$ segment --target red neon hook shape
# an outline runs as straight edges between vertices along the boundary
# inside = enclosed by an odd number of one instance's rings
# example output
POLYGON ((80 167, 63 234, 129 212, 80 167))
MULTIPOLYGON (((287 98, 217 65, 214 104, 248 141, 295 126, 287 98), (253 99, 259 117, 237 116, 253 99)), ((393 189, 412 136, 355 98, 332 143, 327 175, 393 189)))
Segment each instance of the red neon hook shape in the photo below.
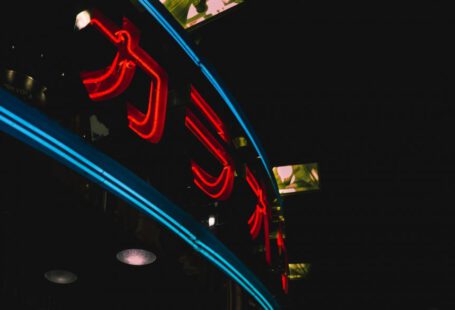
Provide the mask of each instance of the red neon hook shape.
POLYGON ((123 18, 122 30, 97 11, 92 14, 91 24, 111 41, 119 50, 111 65, 106 69, 81 74, 82 79, 91 99, 99 101, 109 99, 117 96, 124 92, 129 86, 134 75, 137 64, 151 79, 147 110, 145 114, 130 104, 128 104, 127 109, 129 128, 142 138, 152 143, 158 143, 163 135, 166 113, 168 86, 167 74, 155 60, 139 46, 139 30, 128 19, 123 18))
POLYGON ((187 114, 185 118, 185 125, 196 137, 215 157, 224 167, 218 177, 214 177, 208 173, 192 160, 191 165, 191 169, 193 173, 195 185, 202 190, 205 194, 214 199, 224 200, 228 198, 232 192, 234 180, 234 171, 232 161, 220 143, 216 139, 191 111, 187 109, 187 114))
POLYGON ((287 295, 288 291, 288 282, 289 268, 287 251, 285 243, 282 232, 282 228, 281 225, 278 229, 277 236, 277 246, 280 257, 282 255, 284 256, 284 260, 285 270, 282 274, 282 286, 283 290, 287 295))
POLYGON ((271 264, 271 254, 269 232, 269 217, 268 208, 267 202, 264 196, 264 192, 262 188, 258 183, 256 179, 248 167, 246 165, 246 180, 250 187, 258 198, 258 202, 256 206, 253 214, 250 218, 248 222, 250 226, 250 233, 253 239, 257 238, 259 234, 261 225, 262 224, 263 229, 265 252, 266 260, 268 264, 271 264))
POLYGON ((192 101, 199 109, 215 128, 219 136, 227 143, 228 143, 230 139, 224 124, 215 112, 207 102, 196 89, 193 85, 191 85, 190 96, 192 101))
POLYGON ((281 277, 282 288, 285 294, 288 294, 288 277, 284 272, 283 274, 282 272, 281 277))
POLYGON ((218 199, 223 200, 227 199, 232 191, 234 178, 233 177, 232 167, 228 166, 224 167, 218 178, 213 177, 204 170, 198 166, 195 162, 191 162, 191 167, 194 177, 194 182, 203 192, 209 196, 214 199, 218 199))

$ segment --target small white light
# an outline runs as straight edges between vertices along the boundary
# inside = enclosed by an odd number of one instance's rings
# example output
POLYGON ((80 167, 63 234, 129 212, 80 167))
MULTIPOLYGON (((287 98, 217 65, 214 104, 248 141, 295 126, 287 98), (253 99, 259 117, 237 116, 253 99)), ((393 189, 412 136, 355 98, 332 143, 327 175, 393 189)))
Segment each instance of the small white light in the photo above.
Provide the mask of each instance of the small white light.
POLYGON ((44 58, 44 54, 42 52, 40 55, 41 58, 44 58))
POLYGON ((79 30, 83 29, 84 28, 88 25, 89 25, 91 21, 91 17, 89 12, 86 10, 77 14, 75 23, 75 27, 79 30))
POLYGON ((128 249, 121 251, 116 255, 117 259, 123 263, 130 265, 139 266, 147 265, 152 263, 157 259, 156 255, 149 251, 148 251, 141 249, 128 249))
POLYGON ((63 73, 62 71, 61 76, 64 77, 65 75, 64 71, 63 73))
POLYGON ((73 273, 69 271, 63 270, 50 270, 44 274, 44 277, 49 281, 53 283, 60 284, 69 284, 73 283, 77 280, 77 276, 73 273))
POLYGON ((12 45, 11 48, 12 49, 14 50, 15 49, 15 45, 12 45))
POLYGON ((208 225, 209 227, 213 227, 216 223, 216 219, 215 216, 211 215, 210 217, 209 215, 208 221, 208 225))

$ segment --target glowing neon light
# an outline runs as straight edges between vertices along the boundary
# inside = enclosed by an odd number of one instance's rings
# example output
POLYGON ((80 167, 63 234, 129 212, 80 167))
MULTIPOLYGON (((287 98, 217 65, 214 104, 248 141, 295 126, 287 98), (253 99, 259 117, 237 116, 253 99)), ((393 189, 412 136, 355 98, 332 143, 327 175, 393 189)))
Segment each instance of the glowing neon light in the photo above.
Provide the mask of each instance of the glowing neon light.
POLYGON ((277 236, 277 245, 278 251, 280 256, 284 256, 284 260, 285 270, 282 274, 281 276, 282 280, 282 288, 283 290, 287 295, 288 291, 288 283, 289 277, 288 279, 289 271, 289 265, 287 251, 284 240, 282 232, 282 228, 280 224, 280 226, 278 229, 277 236))
POLYGON ((288 292, 288 278, 286 274, 281 274, 281 279, 283 291, 287 294, 288 292))
MULTIPOLYGON (((95 15, 91 23, 109 38, 119 49, 121 61, 119 61, 120 71, 119 75, 111 86, 91 94, 92 98, 102 98, 123 92, 132 80, 124 78, 128 63, 133 70, 129 70, 131 79, 134 73, 135 63, 130 60, 123 60, 131 58, 156 79, 156 84, 160 83, 160 75, 153 75, 157 68, 148 68, 141 59, 147 59, 148 55, 137 56, 144 51, 138 47, 138 30, 124 17, 123 27, 121 31, 99 14, 98 19, 95 15)), ((199 121, 193 114, 188 113, 184 123, 222 164, 224 168, 218 177, 213 177, 194 162, 192 164, 192 170, 195 177, 194 183, 209 196, 215 199, 226 199, 230 194, 233 188, 234 172, 232 161, 219 143, 199 121)), ((148 110, 147 116, 132 106, 128 105, 128 116, 130 128, 143 138, 153 142, 159 141, 162 133, 154 139, 157 124, 162 118, 164 128, 165 109, 159 110, 159 105, 154 103, 153 96, 159 97, 160 87, 157 87, 156 95, 153 89, 154 81, 151 81, 148 110), (152 114, 153 110, 153 120, 151 123, 152 114)), ((222 139, 227 142, 229 138, 223 124, 216 114, 193 86, 191 92, 191 97, 196 106, 202 111, 204 115, 213 125, 222 139)), ((259 195, 260 203, 256 209, 254 222, 251 231, 254 238, 258 236, 262 221, 265 226, 265 231, 268 231, 268 218, 266 205, 263 201, 262 188, 259 195)), ((90 82, 100 83, 105 82, 110 82, 109 77, 117 72, 112 69, 118 60, 116 56, 110 69, 106 70, 84 83, 86 86, 90 82)), ((266 259, 270 264, 270 246, 266 241, 266 259)), ((150 63, 155 62, 151 58, 150 63)))
MULTIPOLYGON (((192 160, 191 165, 191 169, 193 173, 195 185, 202 190, 205 194, 214 199, 226 200, 232 192, 234 181, 234 170, 232 160, 222 146, 210 132, 188 108, 185 120, 185 125, 198 139, 217 159, 224 167, 218 177, 214 177, 208 173, 192 160)), ((213 114, 216 116, 215 112, 212 110, 213 114)))
POLYGON ((225 166, 230 164, 231 160, 224 148, 209 131, 189 109, 187 109, 185 120, 185 125, 200 141, 217 159, 221 164, 225 166))
POLYGON ((91 24, 110 40, 119 50, 112 64, 106 69, 81 74, 83 82, 92 100, 104 100, 112 98, 122 93, 128 88, 135 73, 136 63, 151 79, 150 88, 148 101, 147 112, 143 113, 131 104, 128 104, 127 109, 129 128, 142 138, 152 143, 156 143, 160 141, 163 133, 165 123, 167 102, 168 86, 167 74, 156 61, 139 46, 139 30, 128 19, 123 18, 122 30, 97 11, 92 12, 91 24))
POLYGON ((253 214, 250 218, 248 222, 250 226, 250 233, 253 239, 256 239, 259 235, 261 224, 263 224, 263 228, 265 252, 266 260, 268 264, 271 264, 271 254, 269 234, 269 217, 268 206, 267 201, 264 196, 264 191, 258 183, 256 179, 248 167, 246 165, 246 180, 250 187, 258 198, 258 202, 256 206, 255 210, 253 214))
POLYGON ((252 235, 253 239, 256 239, 258 236, 260 232, 263 216, 264 212, 261 211, 263 210, 257 207, 256 206, 255 210, 249 220, 248 223, 251 227, 250 230, 250 234, 252 235))
POLYGON ((281 197, 279 193, 277 185, 268 163, 265 153, 260 146, 258 141, 249 126, 240 109, 235 102, 222 87, 220 82, 215 78, 214 74, 207 69, 207 67, 195 53, 191 46, 188 39, 184 38, 185 35, 180 25, 175 22, 169 12, 157 1, 154 2, 149 0, 137 0, 161 25, 173 38, 187 54, 190 59, 197 65, 205 76, 225 102, 245 132, 260 158, 262 163, 274 189, 276 198, 281 202, 281 197))
POLYGON ((264 309, 278 309, 274 299, 240 261, 216 239, 210 232, 203 230, 201 225, 195 221, 148 185, 116 162, 98 152, 81 140, 70 134, 60 127, 5 92, 0 89, 0 99, 3 103, 0 107, 0 126, 2 130, 40 150, 49 154, 61 162, 85 175, 105 188, 143 211, 172 231, 193 247, 237 282, 259 302, 264 309), (39 123, 43 130, 35 125, 39 123), (159 202, 159 208, 156 203, 151 201, 159 202), (19 113, 26 118, 20 117, 19 113))
POLYGON ((118 63, 118 67, 120 68, 120 73, 116 72, 118 71, 110 70, 106 71, 111 75, 104 74, 101 76, 97 77, 97 73, 101 71, 89 73, 85 73, 85 76, 92 77, 82 81, 87 90, 89 94, 90 99, 97 101, 107 100, 115 97, 124 92, 128 87, 134 75, 135 71, 135 63, 123 60, 118 63), (100 81, 92 83, 88 81, 90 80, 100 81))
POLYGON ((204 114, 207 119, 209 119, 212 124, 217 130, 218 135, 227 143, 228 143, 230 139, 224 124, 215 112, 206 101, 195 88, 196 87, 192 86, 191 87, 190 95, 193 102, 204 114))
POLYGON ((191 168, 194 175, 194 182, 198 188, 200 188, 205 194, 214 199, 218 199, 223 200, 227 199, 231 193, 233 188, 234 178, 234 173, 231 167, 229 166, 224 167, 218 178, 213 177, 200 167, 193 161, 191 163, 191 168))
POLYGON ((114 71, 117 67, 119 61, 120 55, 121 54, 117 53, 112 63, 108 68, 110 68, 108 70, 104 69, 100 71, 98 76, 92 78, 88 78, 90 77, 84 75, 85 73, 81 74, 85 76, 83 76, 83 84, 91 84, 100 83, 111 77, 112 74, 114 74, 114 71))

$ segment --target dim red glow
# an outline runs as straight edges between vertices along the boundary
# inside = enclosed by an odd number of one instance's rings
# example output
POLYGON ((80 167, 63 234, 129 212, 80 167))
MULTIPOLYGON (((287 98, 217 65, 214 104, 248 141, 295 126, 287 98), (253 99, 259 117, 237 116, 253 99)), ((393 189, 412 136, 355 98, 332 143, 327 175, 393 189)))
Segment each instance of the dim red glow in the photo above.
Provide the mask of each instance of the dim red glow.
POLYGON ((225 166, 220 174, 217 178, 210 175, 193 161, 191 164, 191 168, 194 176, 194 181, 197 186, 206 194, 211 198, 223 200, 227 199, 232 191, 234 178, 234 173, 230 166, 225 166))
POLYGON ((229 140, 229 136, 225 127, 221 120, 215 112, 206 101, 195 88, 194 86, 191 86, 191 91, 190 95, 193 102, 200 110, 204 115, 212 124, 217 130, 218 135, 226 142, 228 143, 229 140))
POLYGON ((260 209, 258 209, 256 208, 249 220, 248 223, 250 226, 250 234, 252 235, 253 239, 256 239, 258 236, 260 232, 262 221, 262 212, 255 212, 260 209))
POLYGON ((281 273, 281 276, 282 288, 285 294, 288 294, 288 279, 287 275, 283 273, 282 275, 281 273))
POLYGON ((258 183, 256 179, 250 170, 247 165, 246 170, 246 180, 250 187, 258 198, 258 202, 256 206, 253 214, 250 218, 248 222, 250 226, 250 233, 253 239, 257 238, 261 229, 261 223, 263 229, 266 260, 268 264, 271 264, 271 254, 269 234, 269 219, 268 206, 262 187, 258 183))
POLYGON ((143 113, 132 105, 128 104, 127 109, 129 128, 142 138, 152 143, 156 143, 160 141, 164 128, 166 113, 168 86, 167 74, 155 60, 139 46, 139 41, 140 31, 128 19, 123 18, 122 30, 95 10, 91 20, 91 24, 110 40, 117 47, 118 52, 110 66, 106 69, 81 74, 82 79, 91 99, 97 101, 109 99, 117 96, 124 92, 129 86, 131 82, 135 72, 136 65, 144 71, 151 79, 149 95, 147 108, 147 112, 143 113))
POLYGON ((284 257, 284 261, 285 271, 282 275, 282 286, 283 290, 287 295, 288 291, 288 279, 287 275, 289 274, 289 267, 287 251, 285 244, 285 242, 283 236, 281 224, 280 226, 277 233, 277 246, 279 254, 279 255, 284 257))
POLYGON ((286 249, 284 241, 281 230, 280 228, 277 233, 277 244, 278 248, 280 251, 279 253, 281 254, 281 250, 284 250, 285 252, 286 249))
POLYGON ((224 200, 228 198, 232 192, 234 180, 234 170, 232 160, 222 146, 203 124, 199 120, 190 110, 187 110, 187 114, 185 118, 185 125, 196 137, 215 157, 224 167, 218 177, 212 176, 203 169, 194 161, 191 162, 191 167, 194 177, 194 182, 196 186, 202 190, 205 194, 214 199, 224 200))

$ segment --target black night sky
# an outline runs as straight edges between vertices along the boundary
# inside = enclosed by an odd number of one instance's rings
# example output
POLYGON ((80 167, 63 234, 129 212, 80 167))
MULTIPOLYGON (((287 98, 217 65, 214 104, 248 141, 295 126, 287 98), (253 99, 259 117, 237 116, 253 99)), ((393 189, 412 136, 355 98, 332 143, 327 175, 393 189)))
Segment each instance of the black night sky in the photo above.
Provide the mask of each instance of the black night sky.
MULTIPOLYGON (((301 163, 318 162, 320 168, 321 190, 284 198, 284 210, 289 261, 293 263, 305 262, 311 264, 311 271, 306 279, 290 282, 289 302, 284 306, 289 309, 453 309, 455 305, 454 224, 453 198, 455 169, 452 144, 454 140, 453 75, 449 60, 454 54, 452 44, 455 27, 449 8, 441 1, 412 2, 308 1, 304 0, 274 1, 247 0, 241 6, 190 33, 204 56, 211 63, 245 112, 265 150, 272 166, 301 163)), ((1 23, 3 28, 13 25, 26 24, 21 31, 39 21, 37 15, 22 24, 12 15, 1 23)), ((1 31, 2 48, 11 44, 12 35, 1 31)), ((17 5, 9 4, 3 12, 18 10, 17 5)), ((65 20, 63 12, 58 18, 65 20)))
POLYGON ((279 165, 314 161, 320 164, 321 191, 284 199, 290 258, 292 262, 308 261, 314 265, 308 280, 291 283, 290 296, 294 309, 451 309, 455 302, 453 291, 453 181, 452 143, 453 139, 453 79, 449 79, 450 35, 455 28, 442 2, 387 2, 333 1, 316 2, 296 1, 252 1, 241 10, 201 30, 201 46, 242 104, 267 151, 272 165, 279 165))

